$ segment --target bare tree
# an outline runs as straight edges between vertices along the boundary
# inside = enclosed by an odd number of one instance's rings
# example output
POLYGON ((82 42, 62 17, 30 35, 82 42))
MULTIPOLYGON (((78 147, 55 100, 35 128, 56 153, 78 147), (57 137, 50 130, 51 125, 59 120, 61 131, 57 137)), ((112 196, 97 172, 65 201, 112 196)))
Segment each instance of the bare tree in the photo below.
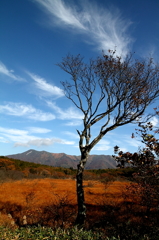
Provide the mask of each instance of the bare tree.
POLYGON ((90 60, 86 64, 80 54, 76 56, 67 55, 58 66, 71 76, 71 80, 62 82, 66 97, 71 100, 78 109, 80 109, 83 114, 83 131, 76 130, 79 136, 79 147, 81 154, 81 159, 77 167, 77 189, 78 213, 76 223, 83 226, 86 215, 86 210, 83 187, 83 172, 91 149, 109 132, 116 128, 133 122, 139 118, 144 112, 147 106, 153 102, 159 95, 159 67, 155 65, 152 59, 139 61, 137 60, 133 60, 133 54, 130 54, 124 59, 115 56, 115 51, 109 51, 108 55, 103 54, 103 55, 94 60, 90 60), (101 123, 97 136, 93 139, 91 137, 91 131, 93 126, 100 121, 101 123))

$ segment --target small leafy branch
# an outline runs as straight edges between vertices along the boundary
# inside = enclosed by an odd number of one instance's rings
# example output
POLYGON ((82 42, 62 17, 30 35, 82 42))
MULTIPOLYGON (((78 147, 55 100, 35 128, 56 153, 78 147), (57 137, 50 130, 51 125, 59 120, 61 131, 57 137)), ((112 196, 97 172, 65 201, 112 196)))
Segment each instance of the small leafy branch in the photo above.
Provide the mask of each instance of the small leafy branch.
MULTIPOLYGON (((137 134, 142 138, 141 142, 145 144, 145 146, 142 150, 141 148, 138 153, 122 152, 118 146, 114 146, 114 153, 118 155, 113 157, 118 163, 117 167, 124 168, 128 164, 137 170, 133 175, 133 180, 138 184, 131 184, 127 189, 128 193, 135 196, 136 198, 140 197, 140 205, 146 208, 146 216, 150 215, 151 210, 155 208, 155 212, 159 210, 159 162, 156 157, 159 157, 159 140, 154 135, 159 133, 159 129, 154 128, 151 122, 143 124, 139 123, 139 129, 137 129, 137 134)), ((159 114, 159 112, 156 111, 157 117, 159 114)))

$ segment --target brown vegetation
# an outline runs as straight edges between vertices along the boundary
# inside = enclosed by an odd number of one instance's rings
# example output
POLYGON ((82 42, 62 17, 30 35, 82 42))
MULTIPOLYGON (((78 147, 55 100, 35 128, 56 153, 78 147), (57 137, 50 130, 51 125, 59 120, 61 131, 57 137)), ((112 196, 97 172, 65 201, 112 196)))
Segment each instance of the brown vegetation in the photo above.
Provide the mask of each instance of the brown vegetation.
MULTIPOLYGON (((41 179, 26 180, 26 179, 1 183, 0 190, 0 225, 7 226, 11 228, 22 226, 26 226, 37 225, 66 228, 73 226, 76 218, 77 208, 76 189, 76 182, 72 179, 52 179, 47 178, 41 179)), ((141 190, 139 185, 128 181, 127 182, 121 181, 111 181, 85 180, 84 183, 85 193, 85 197, 87 208, 87 220, 84 227, 91 229, 102 228, 108 236, 112 236, 112 230, 114 235, 120 234, 120 236, 124 235, 127 230, 136 228, 138 232, 142 232, 147 227, 151 228, 152 225, 156 224, 159 218, 156 206, 152 204, 148 213, 146 204, 143 205, 141 190)))
MULTIPOLYGON (((75 180, 69 179, 64 180, 62 179, 39 179, 37 180, 27 180, 13 181, 2 183, 0 189, 0 210, 4 215, 4 213, 13 215, 19 221, 17 223, 22 224, 22 222, 20 223, 20 218, 22 219, 25 214, 28 219, 28 214, 35 214, 36 216, 32 216, 32 218, 38 218, 37 213, 38 211, 39 218, 43 215, 44 220, 44 212, 50 208, 56 205, 60 204, 65 201, 65 205, 69 205, 72 209, 72 210, 76 208, 77 201, 76 200, 76 188, 75 180)), ((132 198, 132 193, 130 198, 124 196, 128 195, 125 195, 131 185, 129 182, 123 182, 115 181, 111 183, 102 183, 98 181, 84 181, 84 185, 86 196, 86 204, 91 208, 99 210, 99 215, 101 215, 101 206, 107 205, 119 207, 123 202, 126 198, 127 204, 129 201, 131 205, 137 203, 139 199, 139 195, 132 198)), ((34 223, 38 223, 40 219, 38 219, 34 219, 34 223)), ((98 218, 97 213, 94 218, 98 218)), ((94 215, 93 212, 88 214, 94 215)))
MULTIPOLYGON (((75 223, 77 212, 77 204, 75 170, 71 169, 57 168, 33 164, 21 161, 6 159, 2 157, 0 161, 1 168, 0 171, 4 173, 4 181, 1 177, 0 190, 0 226, 6 226, 12 228, 35 225, 50 226, 54 228, 60 227, 65 228, 71 227, 75 223), (52 175, 46 175, 48 170, 52 175), (20 174, 24 174, 19 179, 20 174), (32 178, 29 177, 31 173, 32 178)), ((132 175, 136 169, 124 168, 126 169, 114 169, 85 171, 84 178, 85 201, 87 208, 87 219, 84 227, 91 229, 101 229, 106 232, 106 236, 134 236, 136 230, 141 237, 144 231, 157 231, 153 226, 157 226, 157 221, 159 221, 158 204, 155 199, 146 192, 150 189, 144 189, 141 184, 132 182, 132 175)))
MULTIPOLYGON (((23 225, 23 218, 26 214, 26 218, 30 220, 27 224, 38 223, 43 214, 43 220, 44 218, 44 212, 46 211, 48 215, 48 211, 53 212, 53 207, 54 207, 60 204, 68 205, 72 210, 76 208, 77 201, 76 200, 76 188, 75 180, 68 179, 64 180, 60 179, 39 179, 37 180, 26 180, 14 181, 6 182, 1 184, 0 193, 0 211, 4 214, 11 214, 14 218, 17 224, 23 225), (32 222, 29 217, 29 214, 32 215, 32 222)), ((93 206, 98 206, 102 203, 106 190, 105 184, 97 181, 85 181, 84 185, 86 193, 86 204, 93 206)), ((121 185, 123 189, 128 183, 115 182, 111 185, 107 187, 107 197, 109 202, 112 202, 112 197, 121 193, 121 185)), ((117 201, 122 200, 119 197, 117 201)))

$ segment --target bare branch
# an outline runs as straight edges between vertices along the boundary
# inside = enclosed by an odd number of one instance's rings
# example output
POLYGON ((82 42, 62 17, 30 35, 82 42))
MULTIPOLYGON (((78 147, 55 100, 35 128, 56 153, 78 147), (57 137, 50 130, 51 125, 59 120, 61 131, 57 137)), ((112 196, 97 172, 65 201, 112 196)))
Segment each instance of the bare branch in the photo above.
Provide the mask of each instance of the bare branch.
POLYGON ((133 60, 133 54, 129 54, 123 61, 120 57, 114 57, 116 53, 110 51, 109 55, 102 54, 104 55, 94 60, 91 59, 88 63, 84 63, 83 58, 79 55, 75 56, 69 55, 58 65, 61 68, 71 76, 71 80, 62 83, 67 98, 71 100, 77 108, 81 110, 84 114, 83 125, 83 130, 80 134, 79 131, 80 141, 83 147, 83 141, 85 138, 85 146, 90 149, 109 131, 110 131, 117 127, 133 122, 144 113, 146 107, 156 99, 159 95, 159 67, 153 63, 153 59, 139 61, 137 60, 133 60), (91 127, 102 119, 106 120, 99 129, 99 134, 90 144, 91 134, 91 127), (113 118, 113 122, 111 126, 107 126, 110 122, 112 116, 113 118))

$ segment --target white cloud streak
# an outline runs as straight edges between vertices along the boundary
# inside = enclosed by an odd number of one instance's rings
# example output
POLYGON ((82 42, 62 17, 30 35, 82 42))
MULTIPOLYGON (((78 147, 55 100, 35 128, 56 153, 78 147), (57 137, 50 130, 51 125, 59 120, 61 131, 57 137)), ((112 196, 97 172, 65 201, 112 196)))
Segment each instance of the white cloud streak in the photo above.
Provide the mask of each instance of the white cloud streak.
POLYGON ((101 151, 106 151, 110 149, 111 148, 110 143, 109 141, 105 140, 102 139, 96 146, 94 149, 94 150, 101 151))
POLYGON ((48 106, 53 109, 56 113, 57 114, 57 118, 62 119, 60 120, 76 119, 81 119, 83 118, 83 114, 82 114, 78 111, 75 109, 71 107, 67 109, 62 109, 55 104, 55 102, 47 101, 48 106))
POLYGON ((5 115, 10 115, 20 117, 25 117, 25 118, 37 121, 49 121, 55 119, 55 116, 53 114, 41 111, 41 110, 35 108, 31 105, 21 104, 23 103, 16 103, 10 102, 4 105, 0 105, 0 113, 7 114, 5 115))
POLYGON ((123 20, 119 11, 120 10, 114 9, 111 11, 107 9, 100 8, 94 3, 96 2, 83 1, 79 9, 76 5, 66 3, 66 1, 58 0, 34 0, 45 10, 49 17, 49 22, 51 21, 53 25, 57 24, 62 27, 69 28, 73 29, 75 33, 80 33, 85 34, 87 38, 87 43, 89 38, 89 44, 95 43, 93 44, 99 48, 97 49, 107 51, 110 49, 114 50, 116 46, 116 54, 125 56, 129 51, 129 47, 133 40, 127 33, 127 31, 131 23, 128 19, 123 20))
POLYGON ((140 148, 138 147, 143 146, 143 143, 140 141, 134 138, 130 138, 132 137, 129 135, 123 135, 122 138, 123 141, 132 147, 140 148))
POLYGON ((25 135, 29 132, 28 131, 16 129, 11 129, 0 127, 0 133, 6 134, 17 135, 25 135))
POLYGON ((16 74, 13 74, 14 71, 13 70, 9 70, 1 61, 0 64, 0 74, 7 76, 15 80, 20 81, 26 81, 24 79, 20 77, 15 75, 16 74))
POLYGON ((20 141, 25 141, 23 140, 27 141, 29 139, 31 139, 29 138, 34 136, 29 136, 28 134, 29 132, 25 130, 21 130, 17 129, 6 128, 0 127, 0 133, 4 138, 5 136, 6 141, 10 141, 8 142, 13 141, 13 142, 20 141))
POLYGON ((44 96, 51 96, 56 98, 63 97, 64 95, 64 91, 60 88, 56 86, 55 86, 52 84, 47 83, 45 79, 41 78, 41 77, 36 75, 32 73, 27 72, 30 77, 35 81, 35 87, 39 89, 40 90, 40 94, 44 96))
POLYGON ((4 142, 6 143, 10 142, 14 142, 14 147, 17 147, 24 146, 22 147, 38 146, 38 147, 43 146, 49 146, 55 144, 55 143, 68 145, 72 145, 76 142, 72 141, 68 141, 64 139, 56 138, 44 138, 31 135, 30 134, 31 132, 38 133, 46 133, 51 130, 43 128, 37 128, 31 127, 33 128, 27 128, 29 129, 28 131, 24 130, 15 129, 5 128, 0 127, 0 134, 2 135, 0 138, 0 142, 4 142))
POLYGON ((71 138, 78 139, 79 139, 79 135, 69 131, 64 131, 63 133, 71 137, 71 138))
POLYGON ((101 151, 106 151, 110 149, 112 147, 104 145, 99 145, 101 146, 96 146, 94 150, 101 151))
POLYGON ((40 147, 41 146, 49 146, 54 144, 55 143, 70 145, 72 145, 75 143, 72 141, 67 141, 62 139, 54 138, 35 138, 37 139, 32 139, 26 142, 16 142, 14 145, 14 147, 18 147, 21 146, 25 147, 36 146, 40 147))
POLYGON ((79 126, 83 123, 82 122, 81 120, 76 120, 72 121, 65 123, 66 126, 79 126))
POLYGON ((0 137, 0 142, 4 143, 8 143, 10 142, 3 137, 0 137))
POLYGON ((48 133, 52 131, 52 130, 44 128, 34 127, 28 127, 28 131, 31 133, 40 133, 38 134, 43 133, 48 133))
POLYGON ((85 28, 81 22, 81 20, 79 16, 79 14, 75 8, 68 6, 62 1, 60 0, 53 0, 55 1, 49 0, 34 0, 37 2, 42 5, 47 12, 52 16, 53 15, 58 18, 61 23, 64 24, 69 25, 76 28, 84 30, 85 28))

